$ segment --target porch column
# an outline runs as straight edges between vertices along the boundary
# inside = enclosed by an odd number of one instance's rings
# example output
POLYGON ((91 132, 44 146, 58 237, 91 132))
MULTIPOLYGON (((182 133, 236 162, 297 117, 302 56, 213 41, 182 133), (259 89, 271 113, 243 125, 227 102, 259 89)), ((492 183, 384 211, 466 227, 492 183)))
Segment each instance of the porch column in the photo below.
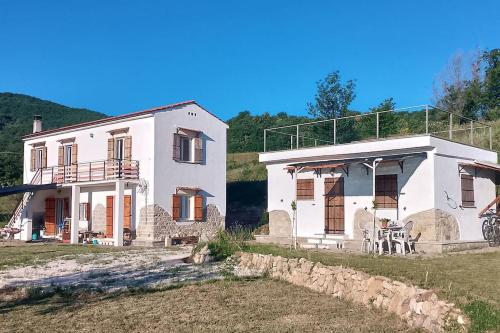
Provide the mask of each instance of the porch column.
POLYGON ((71 213, 70 236, 70 244, 78 244, 79 219, 80 192, 80 186, 73 185, 71 189, 72 189, 71 213))
POLYGON ((113 232, 114 242, 114 246, 123 246, 123 231, 124 209, 124 184, 122 180, 117 180, 115 186, 115 194, 114 211, 113 232))

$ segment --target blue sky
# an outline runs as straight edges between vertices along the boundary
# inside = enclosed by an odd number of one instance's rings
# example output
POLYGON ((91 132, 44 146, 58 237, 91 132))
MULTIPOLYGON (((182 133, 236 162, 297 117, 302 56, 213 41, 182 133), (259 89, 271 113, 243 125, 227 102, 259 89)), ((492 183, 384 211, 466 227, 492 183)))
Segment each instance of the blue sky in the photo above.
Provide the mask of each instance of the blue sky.
POLYGON ((187 99, 195 99, 222 118, 227 119, 244 109, 256 114, 265 112, 276 113, 282 111, 294 114, 305 114, 306 103, 313 100, 316 81, 337 68, 344 79, 357 79, 357 97, 351 108, 364 111, 388 97, 394 97, 398 107, 427 103, 432 96, 432 81, 456 51, 500 47, 500 1, 187 1, 0 1, 0 90, 27 94, 75 107, 83 107, 113 115, 129 112, 187 99))

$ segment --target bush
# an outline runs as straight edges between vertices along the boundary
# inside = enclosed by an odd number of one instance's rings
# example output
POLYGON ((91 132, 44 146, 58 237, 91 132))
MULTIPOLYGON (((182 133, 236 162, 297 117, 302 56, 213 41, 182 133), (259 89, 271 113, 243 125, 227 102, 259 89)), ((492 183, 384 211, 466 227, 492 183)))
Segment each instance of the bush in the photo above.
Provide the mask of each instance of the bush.
POLYGON ((208 243, 208 247, 215 260, 218 261, 223 260, 238 251, 242 249, 242 240, 238 240, 235 236, 230 235, 228 232, 221 230, 216 234, 215 238, 208 243))

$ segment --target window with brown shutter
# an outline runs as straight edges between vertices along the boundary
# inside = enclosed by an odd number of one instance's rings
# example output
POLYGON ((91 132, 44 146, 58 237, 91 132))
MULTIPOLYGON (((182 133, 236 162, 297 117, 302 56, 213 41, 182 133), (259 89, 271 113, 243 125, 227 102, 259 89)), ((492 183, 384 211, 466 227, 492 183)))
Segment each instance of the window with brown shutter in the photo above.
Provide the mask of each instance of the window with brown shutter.
POLYGON ((179 134, 175 133, 174 132, 173 143, 173 159, 177 161, 180 161, 181 159, 181 147, 180 149, 181 143, 181 137, 179 134))
POLYGON ((30 167, 30 171, 34 171, 35 170, 36 156, 36 151, 35 149, 31 149, 30 167))
POLYGON ((461 177, 461 183, 462 203, 462 207, 475 207, 474 192, 474 180, 473 176, 462 174, 461 177))
POLYGON ((197 195, 194 197, 195 201, 195 218, 194 216, 195 221, 203 221, 203 197, 199 195, 197 195))
POLYGON ((194 161, 196 163, 202 163, 203 161, 203 141, 201 137, 197 137, 195 138, 194 139, 195 152, 194 161))
POLYGON ((180 219, 181 201, 181 196, 176 194, 174 194, 172 198, 172 215, 173 219, 177 221, 178 220, 180 219))
POLYGON ((297 179, 297 200, 314 200, 314 179, 297 179))
POLYGON ((375 181, 375 201, 377 205, 377 208, 398 208, 398 194, 397 175, 377 175, 375 181))

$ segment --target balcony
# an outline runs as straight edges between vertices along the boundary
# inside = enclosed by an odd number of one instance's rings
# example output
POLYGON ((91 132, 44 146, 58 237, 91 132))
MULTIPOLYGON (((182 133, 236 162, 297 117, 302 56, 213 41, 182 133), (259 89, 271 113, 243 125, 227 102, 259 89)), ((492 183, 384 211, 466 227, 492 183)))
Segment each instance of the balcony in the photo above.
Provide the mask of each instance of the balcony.
POLYGON ((65 166, 54 166, 40 169, 36 174, 32 182, 34 184, 52 184, 50 183, 62 184, 80 182, 92 182, 125 179, 139 179, 139 162, 135 160, 124 160, 112 159, 110 160, 96 161, 77 163, 65 166))

